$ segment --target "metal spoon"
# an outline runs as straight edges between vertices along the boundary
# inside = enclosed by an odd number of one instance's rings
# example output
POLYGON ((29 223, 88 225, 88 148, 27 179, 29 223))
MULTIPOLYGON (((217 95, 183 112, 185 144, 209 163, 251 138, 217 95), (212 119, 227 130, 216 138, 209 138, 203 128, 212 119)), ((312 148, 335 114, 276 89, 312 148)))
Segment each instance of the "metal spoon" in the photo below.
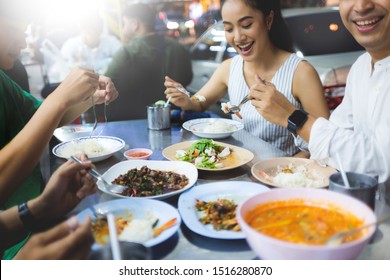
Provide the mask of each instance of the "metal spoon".
MULTIPOLYGON (((89 173, 98 180, 99 180, 105 185, 105 189, 109 192, 116 194, 121 194, 128 188, 125 186, 113 184, 112 184, 106 181, 99 172, 95 169, 92 168, 88 170, 88 174, 89 173)), ((82 163, 83 162, 76 157, 74 156, 69 157, 74 161, 78 163, 82 163)))
MULTIPOLYGON (((189 93, 186 89, 179 86, 175 86, 175 88, 181 92, 189 97, 190 97, 190 91, 189 93)), ((167 107, 169 104, 171 100, 171 98, 170 96, 164 106, 165 107, 167 107)))
POLYGON ((328 238, 327 242, 326 243, 327 246, 336 246, 342 243, 345 237, 349 235, 354 234, 364 229, 372 226, 376 226, 385 222, 386 221, 390 220, 390 215, 379 219, 374 223, 367 224, 363 226, 347 231, 345 231, 335 234, 328 238))

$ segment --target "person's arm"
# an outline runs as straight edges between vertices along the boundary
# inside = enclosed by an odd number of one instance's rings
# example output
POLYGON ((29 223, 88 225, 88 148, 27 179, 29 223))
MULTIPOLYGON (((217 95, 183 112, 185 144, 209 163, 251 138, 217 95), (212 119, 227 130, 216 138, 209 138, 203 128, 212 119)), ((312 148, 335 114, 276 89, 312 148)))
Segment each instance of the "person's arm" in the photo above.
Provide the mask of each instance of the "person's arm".
MULTIPOLYGON (((275 85, 269 82, 264 83, 256 76, 257 83, 251 87, 249 97, 253 106, 255 106, 257 111, 267 120, 273 123, 282 127, 287 128, 289 116, 297 109, 285 96, 276 89, 275 85)), ((310 133, 311 127, 317 118, 309 114, 307 120, 304 125, 297 130, 297 134, 301 137, 308 143, 310 139, 310 133)))
MULTIPOLYGON (((5 147, 0 150, 0 168, 1 172, 0 181, 0 205, 2 205, 14 191, 27 177, 37 164, 46 146, 49 142, 52 136, 53 132, 58 126, 63 118, 67 118, 67 112, 74 106, 79 103, 87 102, 92 103, 88 100, 98 87, 99 79, 98 75, 88 70, 74 69, 71 73, 55 92, 52 93, 43 103, 25 126, 5 147)), ((71 114, 75 114, 72 110, 71 114)))
POLYGON ((21 184, 37 164, 47 144, 50 140, 53 132, 60 122, 69 108, 81 101, 89 98, 94 92, 98 82, 96 77, 88 71, 74 71, 69 80, 63 81, 63 86, 54 92, 47 98, 25 126, 0 152, 0 168, 1 172, 0 181, 0 205, 2 205, 13 192, 15 188, 21 184))
POLYGON ((178 90, 177 91, 176 86, 183 86, 168 77, 166 77, 164 84, 166 88, 165 93, 167 99, 171 98, 170 102, 179 107, 183 110, 188 111, 204 111, 216 103, 226 94, 231 60, 230 59, 225 61, 218 67, 209 80, 194 96, 202 96, 206 99, 204 102, 199 102, 192 100, 178 90))
MULTIPOLYGON (((317 117, 322 117, 328 120, 330 114, 326 100, 324 95, 323 88, 321 81, 315 69, 310 64, 303 60, 298 66, 294 74, 293 85, 292 84, 293 94, 294 98, 300 102, 304 110, 311 115, 317 117)), ((307 151, 301 151, 294 155, 294 157, 298 157, 309 158, 311 154, 307 151)), ((296 139, 298 145, 302 145, 303 142, 301 137, 296 139)), ((306 147, 306 143, 304 146, 306 147)))
MULTIPOLYGON (((37 230, 44 228, 53 222, 62 217, 75 207, 84 197, 96 192, 96 185, 91 175, 85 171, 92 167, 92 162, 87 162, 80 164, 69 161, 59 167, 53 174, 46 186, 42 194, 38 197, 27 202, 27 206, 33 218, 36 222, 37 230)), ((1 245, 3 248, 16 243, 25 236, 28 231, 33 230, 29 226, 24 224, 19 215, 18 205, 0 213, 0 219, 1 245)))
POLYGON ((320 79, 316 71, 310 64, 305 61, 298 64, 297 69, 295 72, 293 82, 293 96, 302 104, 303 110, 313 116, 318 117, 322 117, 328 119, 330 115, 329 109, 325 98, 324 93, 323 87, 320 79))

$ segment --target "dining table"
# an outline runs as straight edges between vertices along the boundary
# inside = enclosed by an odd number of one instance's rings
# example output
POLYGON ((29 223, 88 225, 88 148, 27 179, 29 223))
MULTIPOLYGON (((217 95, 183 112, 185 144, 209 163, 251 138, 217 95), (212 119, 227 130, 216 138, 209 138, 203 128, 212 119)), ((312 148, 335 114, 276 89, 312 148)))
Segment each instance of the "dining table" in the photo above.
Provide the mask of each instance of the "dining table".
MULTIPOLYGON (((126 160, 123 154, 125 150, 132 148, 148 148, 154 151, 149 160, 155 160, 159 161, 166 160, 163 155, 163 150, 171 145, 185 141, 197 140, 201 139, 191 132, 184 129, 180 123, 172 123, 169 129, 155 130, 148 129, 148 123, 146 119, 133 120, 99 123, 97 131, 102 130, 101 135, 117 137, 124 140, 126 144, 122 150, 115 153, 108 159, 95 163, 96 169, 102 174, 117 163, 126 160)), ((258 259, 247 243, 245 239, 237 239, 231 240, 206 237, 193 232, 182 222, 177 232, 165 241, 152 247, 153 259, 182 260, 247 260, 258 259)), ((278 157, 288 156, 283 151, 242 129, 223 139, 218 139, 218 141, 247 149, 254 154, 253 160, 236 168, 224 171, 212 171, 198 170, 198 176, 196 187, 209 183, 225 181, 240 181, 260 183, 251 173, 251 168, 257 161, 278 157)), ((357 259, 390 260, 390 223, 386 222, 380 226, 369 243, 363 250, 357 259)), ((76 214, 93 205, 118 198, 98 190, 98 192, 85 198, 70 214, 76 214)), ((378 217, 390 215, 390 206, 385 200, 380 187, 376 197, 375 211, 378 217)), ((49 150, 44 168, 50 174, 66 160, 57 157, 49 150)), ((180 194, 162 200, 176 208, 180 194)), ((59 142, 54 137, 50 143, 50 149, 59 142)))

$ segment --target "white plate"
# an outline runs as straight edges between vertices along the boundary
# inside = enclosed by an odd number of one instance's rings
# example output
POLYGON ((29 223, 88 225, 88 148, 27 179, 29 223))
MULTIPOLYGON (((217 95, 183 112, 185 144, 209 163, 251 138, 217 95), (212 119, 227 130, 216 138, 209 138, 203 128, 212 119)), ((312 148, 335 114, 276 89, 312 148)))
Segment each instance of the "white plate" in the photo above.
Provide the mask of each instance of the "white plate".
POLYGON ((325 188, 329 186, 329 176, 338 171, 329 166, 321 166, 314 160, 304 158, 282 157, 278 157, 276 158, 272 158, 260 161, 256 163, 252 166, 251 171, 252 175, 258 180, 264 184, 269 186, 283 188, 289 188, 289 186, 281 186, 276 184, 272 182, 272 177, 276 176, 277 174, 278 167, 288 167, 290 164, 295 167, 304 166, 309 174, 315 174, 316 179, 323 179, 323 183, 316 188, 325 188), (270 176, 271 180, 267 177, 270 176), (266 174, 264 177, 264 173, 266 174))
MULTIPOLYGON (((172 171, 177 173, 186 175, 189 180, 189 182, 184 188, 171 192, 159 195, 152 196, 146 197, 133 197, 136 199, 152 198, 155 199, 164 199, 178 194, 192 187, 196 183, 198 176, 198 172, 196 167, 190 163, 178 161, 174 162, 166 161, 142 160, 126 160, 118 163, 114 165, 105 172, 102 176, 107 182, 111 182, 120 175, 127 173, 131 169, 135 168, 139 169, 144 166, 146 166, 151 169, 159 170, 164 171, 172 171)), ((97 185, 100 190, 113 196, 124 198, 131 198, 120 194, 111 193, 106 190, 104 184, 98 181, 97 185)))
MULTIPOLYGON (((103 213, 113 212, 116 215, 132 213, 131 214, 133 218, 145 219, 151 215, 158 220, 157 228, 172 219, 176 217, 176 224, 165 230, 158 236, 147 241, 143 245, 151 247, 164 241, 173 235, 178 229, 181 223, 181 219, 178 211, 174 207, 167 203, 161 201, 149 199, 136 199, 132 198, 130 199, 116 199, 95 205, 94 207, 98 212, 103 213)), ((95 218, 92 208, 88 208, 79 213, 77 217, 81 223, 85 221, 86 217, 91 217, 91 220, 95 218)), ((95 243, 92 248, 102 246, 95 243)))
POLYGON ((84 141, 89 141, 90 139, 96 142, 104 148, 103 152, 98 154, 89 154, 88 151, 84 151, 92 162, 96 162, 101 161, 110 157, 116 152, 120 150, 125 146, 125 142, 121 139, 116 137, 104 136, 93 136, 91 137, 84 137, 73 139, 74 140, 64 142, 57 145, 52 150, 53 154, 61 158, 68 159, 72 155, 76 155, 80 153, 80 149, 77 149, 77 146, 84 141), (74 146, 74 153, 71 151, 74 146))
POLYGON ((199 185, 180 195, 178 203, 178 208, 181 216, 184 222, 189 229, 198 234, 208 237, 220 239, 245 239, 244 233, 225 230, 216 231, 211 225, 204 225, 198 220, 201 216, 201 212, 197 211, 195 207, 195 203, 196 199, 206 201, 215 201, 218 199, 227 199, 232 200, 239 205, 252 196, 269 190, 269 188, 261 184, 252 182, 240 181, 222 181, 224 182, 211 183, 199 185))
POLYGON ((82 137, 89 136, 92 130, 93 126, 93 124, 86 124, 84 125, 69 125, 65 126, 55 129, 54 133, 53 134, 59 141, 63 142, 73 140, 73 139, 82 137))
POLYGON ((220 118, 199 118, 201 119, 197 119, 186 121, 188 122, 183 123, 183 128, 184 128, 189 131, 190 131, 195 135, 199 137, 215 139, 219 139, 228 137, 234 133, 235 132, 240 130, 244 128, 244 125, 240 122, 235 120, 220 118), (207 126, 216 121, 222 121, 229 125, 233 126, 233 130, 231 131, 213 132, 204 132, 204 130, 207 126))
MULTIPOLYGON (((216 141, 214 143, 224 147, 229 147, 232 153, 226 158, 221 161, 224 167, 220 168, 213 169, 202 167, 196 167, 200 170, 204 170, 216 172, 220 171, 224 171, 236 168, 246 164, 254 159, 254 154, 250 151, 240 147, 225 143, 216 141)), ((182 150, 187 151, 191 148, 192 144, 196 143, 198 141, 187 141, 183 142, 180 142, 167 147, 162 151, 163 156, 167 159, 173 162, 179 161, 176 157, 177 150, 182 150)))

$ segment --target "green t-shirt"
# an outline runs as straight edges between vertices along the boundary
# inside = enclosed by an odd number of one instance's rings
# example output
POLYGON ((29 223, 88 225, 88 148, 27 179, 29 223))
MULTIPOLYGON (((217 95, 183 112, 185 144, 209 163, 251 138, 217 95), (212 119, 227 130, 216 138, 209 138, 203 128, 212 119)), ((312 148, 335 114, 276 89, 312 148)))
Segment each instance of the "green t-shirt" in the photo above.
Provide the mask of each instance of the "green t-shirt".
MULTIPOLYGON (((38 100, 28 93, 24 91, 3 72, 0 69, 0 149, 7 145, 22 129, 34 114, 42 102, 38 100)), ((39 164, 38 164, 27 179, 23 182, 1 208, 4 210, 36 197, 40 194, 43 186, 43 181, 39 164)), ((3 259, 12 258, 17 251, 13 250, 15 252, 10 255, 5 252, 3 259)))

